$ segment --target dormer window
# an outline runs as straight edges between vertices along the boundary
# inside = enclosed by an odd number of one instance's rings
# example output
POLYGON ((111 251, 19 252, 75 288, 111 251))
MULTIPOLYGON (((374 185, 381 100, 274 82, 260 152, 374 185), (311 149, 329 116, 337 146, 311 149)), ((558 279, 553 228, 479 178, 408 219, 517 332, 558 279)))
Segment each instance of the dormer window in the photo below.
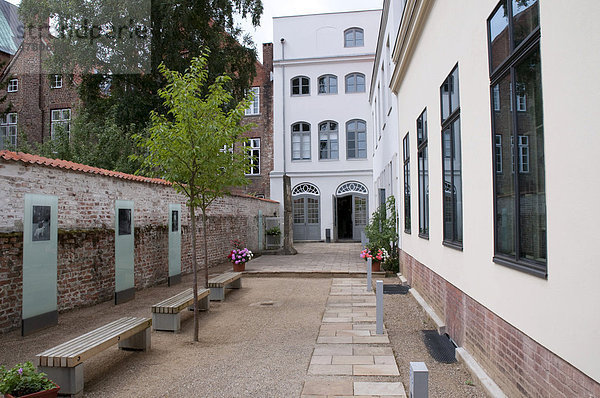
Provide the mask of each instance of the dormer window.
POLYGON ((291 93, 294 97, 294 95, 310 95, 310 78, 303 76, 294 77, 291 81, 291 93))
POLYGON ((55 74, 50 77, 50 87, 54 89, 57 89, 62 88, 63 81, 62 80, 62 75, 59 75, 55 74))
POLYGON ((364 31, 360 28, 355 27, 347 29, 344 33, 344 47, 360 47, 364 46, 364 31))
POLYGON ((7 92, 17 92, 18 90, 18 79, 10 79, 7 88, 7 92))

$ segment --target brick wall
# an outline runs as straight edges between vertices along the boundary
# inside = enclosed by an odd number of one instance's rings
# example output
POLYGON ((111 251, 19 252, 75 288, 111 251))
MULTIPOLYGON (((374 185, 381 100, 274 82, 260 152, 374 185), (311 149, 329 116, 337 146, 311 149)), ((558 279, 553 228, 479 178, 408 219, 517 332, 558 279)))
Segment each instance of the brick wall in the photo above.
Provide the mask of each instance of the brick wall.
MULTIPOLYGON (((0 159, 0 192, 6 193, 0 197, 0 266, 0 333, 20 327, 21 312, 24 196, 28 193, 53 195, 58 196, 58 307, 60 312, 113 299, 114 290, 114 204, 117 199, 134 200, 135 250, 135 288, 139 289, 165 282, 168 276, 168 203, 178 203, 182 205, 181 223, 182 227, 182 270, 184 274, 191 272, 191 237, 189 213, 183 196, 176 194, 171 186, 145 182, 130 181, 119 178, 0 159)), ((275 216, 279 203, 245 196, 230 196, 218 200, 209 208, 207 229, 209 266, 224 262, 231 247, 230 241, 234 238, 242 239, 253 251, 258 251, 258 210, 266 216, 275 216)), ((197 224, 198 253, 197 257, 199 268, 204 265, 202 222, 199 217, 197 224)))
POLYGON ((237 192, 255 195, 261 195, 266 198, 270 198, 270 179, 269 175, 273 168, 273 83, 271 79, 271 74, 273 70, 273 52, 272 43, 265 43, 263 46, 263 63, 256 62, 256 70, 257 74, 251 86, 260 88, 260 103, 259 101, 260 114, 244 117, 244 123, 252 123, 256 125, 253 129, 246 134, 250 138, 260 138, 260 175, 248 175, 249 184, 237 192))
POLYGON ((600 397, 600 384, 595 381, 508 323, 491 311, 467 295, 405 252, 401 250, 400 265, 402 274, 406 276, 410 285, 417 290, 445 321, 447 333, 458 345, 463 347, 473 356, 505 393, 509 397, 520 397, 585 398, 600 397))

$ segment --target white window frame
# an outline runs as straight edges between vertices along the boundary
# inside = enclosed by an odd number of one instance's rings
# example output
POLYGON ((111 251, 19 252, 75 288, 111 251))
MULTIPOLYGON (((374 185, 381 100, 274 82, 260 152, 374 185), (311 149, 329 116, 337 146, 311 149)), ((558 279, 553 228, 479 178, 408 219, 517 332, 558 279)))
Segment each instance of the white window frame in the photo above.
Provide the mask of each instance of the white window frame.
POLYGON ((249 108, 245 110, 245 115, 247 116, 258 115, 260 114, 260 87, 256 86, 258 87, 253 87, 248 90, 252 92, 253 92, 254 95, 252 103, 251 103, 249 108))
POLYGON ((260 175, 260 138, 251 138, 246 142, 244 144, 245 148, 249 151, 252 157, 250 160, 250 165, 249 172, 245 175, 260 175))
POLYGON ((293 161, 300 160, 311 160, 311 147, 310 143, 311 139, 311 125, 306 122, 299 122, 292 124, 291 131, 291 156, 293 161), (308 125, 308 130, 306 131, 301 129, 303 125, 308 125), (294 131, 294 126, 299 125, 299 131, 294 131), (295 156, 293 152, 297 152, 300 156, 295 156), (305 143, 308 143, 308 147, 309 148, 305 149, 305 143))
POLYGON ((344 31, 344 47, 348 48, 357 47, 364 47, 364 29, 357 27, 352 27, 344 31), (357 33, 360 33, 361 35, 360 43, 357 43, 357 33), (348 37, 348 34, 352 34, 351 38, 348 37))
POLYGON ((348 93, 364 93, 366 90, 366 78, 364 74, 358 72, 354 72, 345 76, 345 92, 348 93), (358 89, 359 86, 358 81, 358 77, 362 77, 363 80, 362 89, 360 92, 358 89), (353 85, 348 85, 349 81, 352 81, 353 85), (349 87, 353 87, 353 89, 349 91, 349 87))
POLYGON ((503 170, 502 155, 502 135, 499 134, 495 134, 495 162, 496 172, 497 174, 501 174, 503 170))
POLYGON ((359 119, 353 119, 346 122, 346 137, 347 159, 366 159, 368 151, 367 144, 367 125, 365 120, 359 119), (365 148, 363 149, 360 148, 360 144, 364 140, 359 140, 358 135, 360 133, 364 133, 365 137, 364 142, 365 148), (354 142, 354 156, 351 156, 349 142, 354 142), (354 140, 349 140, 349 133, 350 131, 354 133, 354 140), (359 123, 364 123, 364 131, 359 129, 359 123), (360 151, 364 151, 364 156, 360 156, 360 151), (353 128, 351 131, 351 125, 353 128))
POLYGON ((0 149, 4 149, 7 148, 7 143, 10 141, 9 145, 13 148, 17 146, 17 113, 11 112, 0 118, 0 135, 2 146, 1 144, 0 149))
POLYGON ((13 79, 10 79, 7 88, 7 92, 11 93, 13 92, 17 92, 18 90, 18 82, 19 82, 17 78, 13 79))
POLYGON ((339 123, 330 120, 320 123, 318 128, 319 138, 319 160, 339 160, 339 123), (325 156, 322 156, 321 144, 325 143, 326 147, 322 150, 325 151, 325 156), (331 124, 335 124, 335 128, 331 129, 331 124))
POLYGON ((493 87, 493 97, 494 105, 493 103, 494 111, 500 111, 500 88, 498 84, 493 87))
POLYGON ((529 165, 529 137, 525 135, 519 135, 518 139, 519 145, 518 144, 519 158, 519 173, 529 173, 530 170, 529 165))
POLYGON ((53 74, 50 81, 50 87, 53 89, 58 89, 62 88, 63 82, 62 75, 57 74, 53 74))
POLYGON ((51 112, 51 139, 54 139, 56 126, 61 125, 66 126, 66 132, 70 135, 71 108, 63 108, 61 109, 53 109, 49 112, 51 112), (69 117, 65 117, 66 114, 69 117))
POLYGON ((338 82, 337 76, 330 74, 325 74, 318 78, 318 95, 334 94, 338 94, 338 85, 337 80, 338 82))

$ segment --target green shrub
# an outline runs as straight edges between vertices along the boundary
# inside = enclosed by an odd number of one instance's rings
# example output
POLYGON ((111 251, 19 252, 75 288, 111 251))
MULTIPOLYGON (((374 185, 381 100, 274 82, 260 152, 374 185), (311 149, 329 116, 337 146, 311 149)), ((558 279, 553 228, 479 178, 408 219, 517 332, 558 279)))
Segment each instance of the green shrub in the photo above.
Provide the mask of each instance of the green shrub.
POLYGON ((22 364, 17 364, 12 369, 6 370, 5 366, 0 366, 0 393, 5 394, 10 394, 14 396, 21 396, 55 388, 55 385, 47 378, 46 374, 37 372, 33 364, 29 361, 22 364))

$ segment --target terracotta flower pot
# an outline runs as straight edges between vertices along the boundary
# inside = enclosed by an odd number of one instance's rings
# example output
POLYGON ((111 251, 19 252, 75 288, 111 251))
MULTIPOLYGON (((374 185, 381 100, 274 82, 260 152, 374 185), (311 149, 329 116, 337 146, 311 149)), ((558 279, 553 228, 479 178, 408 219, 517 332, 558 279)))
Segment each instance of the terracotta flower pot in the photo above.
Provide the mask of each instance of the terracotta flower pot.
POLYGON ((372 260, 372 272, 380 272, 381 270, 381 266, 380 268, 381 262, 377 260, 372 260))
POLYGON ((245 271, 245 262, 244 262, 237 264, 233 263, 233 268, 234 272, 241 272, 245 271))
POLYGON ((58 392, 61 388, 55 384, 56 387, 49 390, 46 390, 30 394, 20 396, 16 397, 10 394, 5 394, 5 398, 55 398, 58 396, 58 392))

